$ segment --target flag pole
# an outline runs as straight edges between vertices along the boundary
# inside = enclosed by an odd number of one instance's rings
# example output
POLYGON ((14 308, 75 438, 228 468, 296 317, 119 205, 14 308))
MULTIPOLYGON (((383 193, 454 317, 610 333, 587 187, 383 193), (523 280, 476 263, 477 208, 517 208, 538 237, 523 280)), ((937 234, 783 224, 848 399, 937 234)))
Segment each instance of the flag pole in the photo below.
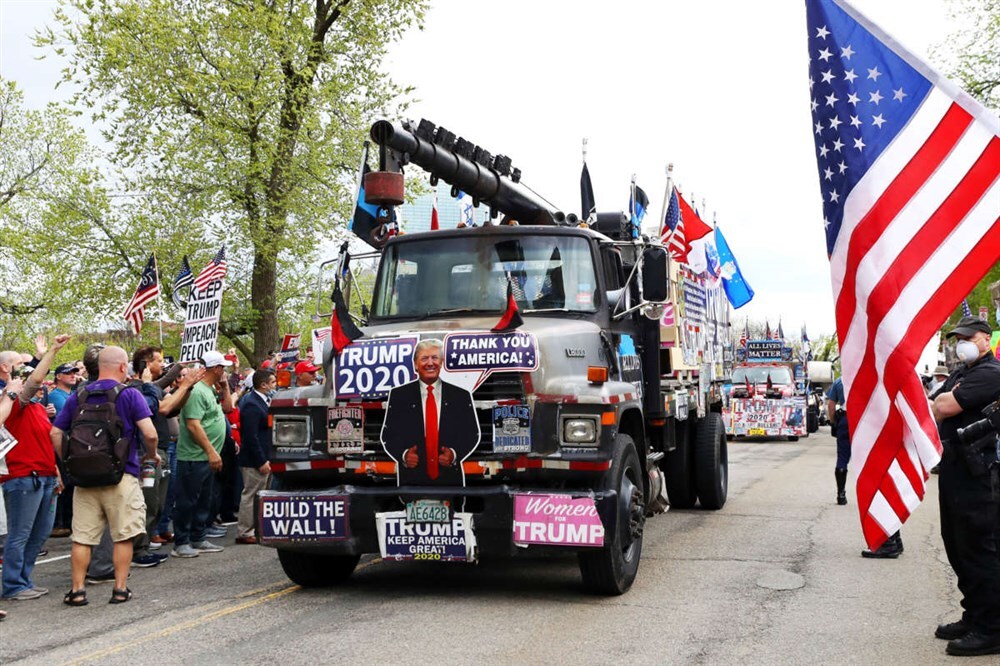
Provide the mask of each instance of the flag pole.
MULTIPOLYGON (((665 192, 661 209, 659 234, 662 243, 665 229, 663 227, 666 223, 665 215, 668 207, 668 203, 670 195, 672 180, 672 171, 673 167, 672 163, 668 163, 665 168, 666 180, 665 192)), ((668 254, 668 262, 669 260, 669 252, 668 254)))
POLYGON ((588 139, 583 137, 582 142, 582 155, 583 163, 586 164, 587 160, 587 149, 588 139))
POLYGON ((163 315, 164 317, 161 298, 162 285, 160 279, 158 268, 158 261, 156 257, 155 251, 153 251, 154 271, 157 282, 157 307, 159 314, 159 346, 163 348, 163 315))
POLYGON ((634 172, 631 177, 629 211, 630 215, 629 224, 629 236, 631 240, 633 237, 634 231, 633 227, 636 220, 636 175, 634 172))

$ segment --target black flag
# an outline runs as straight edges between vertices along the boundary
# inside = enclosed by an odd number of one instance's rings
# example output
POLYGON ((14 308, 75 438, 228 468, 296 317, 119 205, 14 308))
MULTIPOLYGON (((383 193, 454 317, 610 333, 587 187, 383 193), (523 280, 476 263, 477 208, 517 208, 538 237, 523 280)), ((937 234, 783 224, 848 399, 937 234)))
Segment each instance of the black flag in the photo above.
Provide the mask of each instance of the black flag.
POLYGON ((580 185, 581 189, 581 220, 588 220, 592 215, 596 213, 596 207, 592 184, 588 168, 585 162, 582 169, 580 185))

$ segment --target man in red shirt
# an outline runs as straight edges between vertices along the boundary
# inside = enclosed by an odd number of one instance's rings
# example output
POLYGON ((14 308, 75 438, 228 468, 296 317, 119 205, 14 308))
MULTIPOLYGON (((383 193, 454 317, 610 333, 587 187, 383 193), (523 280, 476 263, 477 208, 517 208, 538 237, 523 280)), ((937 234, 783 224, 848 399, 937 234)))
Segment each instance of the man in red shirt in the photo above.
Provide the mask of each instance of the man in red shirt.
POLYGON ((32 574, 37 556, 52 529, 55 515, 55 495, 61 492, 62 486, 56 465, 54 448, 49 435, 51 427, 45 406, 31 401, 46 377, 55 355, 69 340, 69 335, 59 335, 18 392, 9 389, 19 387, 11 375, 21 364, 18 356, 10 352, 0 352, 0 380, 4 385, 0 406, 0 422, 18 442, 6 455, 7 472, 0 477, 8 520, 8 538, 5 546, 2 579, 2 597, 18 600, 31 600, 48 593, 47 589, 33 585, 32 574))

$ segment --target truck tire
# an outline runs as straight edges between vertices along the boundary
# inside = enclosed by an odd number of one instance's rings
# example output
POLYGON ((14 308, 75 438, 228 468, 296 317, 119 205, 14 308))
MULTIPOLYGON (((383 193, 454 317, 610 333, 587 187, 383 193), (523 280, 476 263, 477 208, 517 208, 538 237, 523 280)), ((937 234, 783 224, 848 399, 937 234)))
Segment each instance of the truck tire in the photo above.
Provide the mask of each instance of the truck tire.
POLYGON ((278 549, 278 555, 281 566, 288 578, 295 583, 304 587, 327 587, 339 584, 347 580, 352 574, 360 559, 360 555, 328 555, 313 553, 307 553, 278 549))
POLYGON ((677 423, 677 446, 673 451, 667 452, 662 461, 661 465, 664 475, 671 507, 682 509, 689 509, 695 505, 697 497, 694 484, 694 472, 692 464, 691 446, 688 427, 689 421, 677 423))
POLYGON ((694 452, 695 483, 700 504, 703 509, 714 510, 722 509, 726 501, 728 489, 728 449, 723 422, 719 414, 711 412, 703 419, 697 422, 694 452))
POLYGON ((578 555, 579 564, 584 586, 592 593, 606 595, 621 595, 629 589, 635 579, 638 569, 642 545, 642 535, 645 519, 645 507, 643 485, 643 473, 632 437, 620 433, 615 439, 612 465, 602 484, 603 489, 615 489, 618 494, 618 525, 612 534, 606 534, 604 547, 597 549, 593 548, 580 551, 578 555))

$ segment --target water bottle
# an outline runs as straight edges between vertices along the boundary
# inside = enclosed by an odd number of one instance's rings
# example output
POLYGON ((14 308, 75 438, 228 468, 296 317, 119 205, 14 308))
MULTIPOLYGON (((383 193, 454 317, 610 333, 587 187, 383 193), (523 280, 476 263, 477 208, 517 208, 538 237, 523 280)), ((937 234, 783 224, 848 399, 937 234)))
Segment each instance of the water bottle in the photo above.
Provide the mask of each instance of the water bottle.
POLYGON ((152 488, 155 484, 156 465, 154 460, 143 460, 141 468, 141 472, 142 486, 145 488, 152 488))

